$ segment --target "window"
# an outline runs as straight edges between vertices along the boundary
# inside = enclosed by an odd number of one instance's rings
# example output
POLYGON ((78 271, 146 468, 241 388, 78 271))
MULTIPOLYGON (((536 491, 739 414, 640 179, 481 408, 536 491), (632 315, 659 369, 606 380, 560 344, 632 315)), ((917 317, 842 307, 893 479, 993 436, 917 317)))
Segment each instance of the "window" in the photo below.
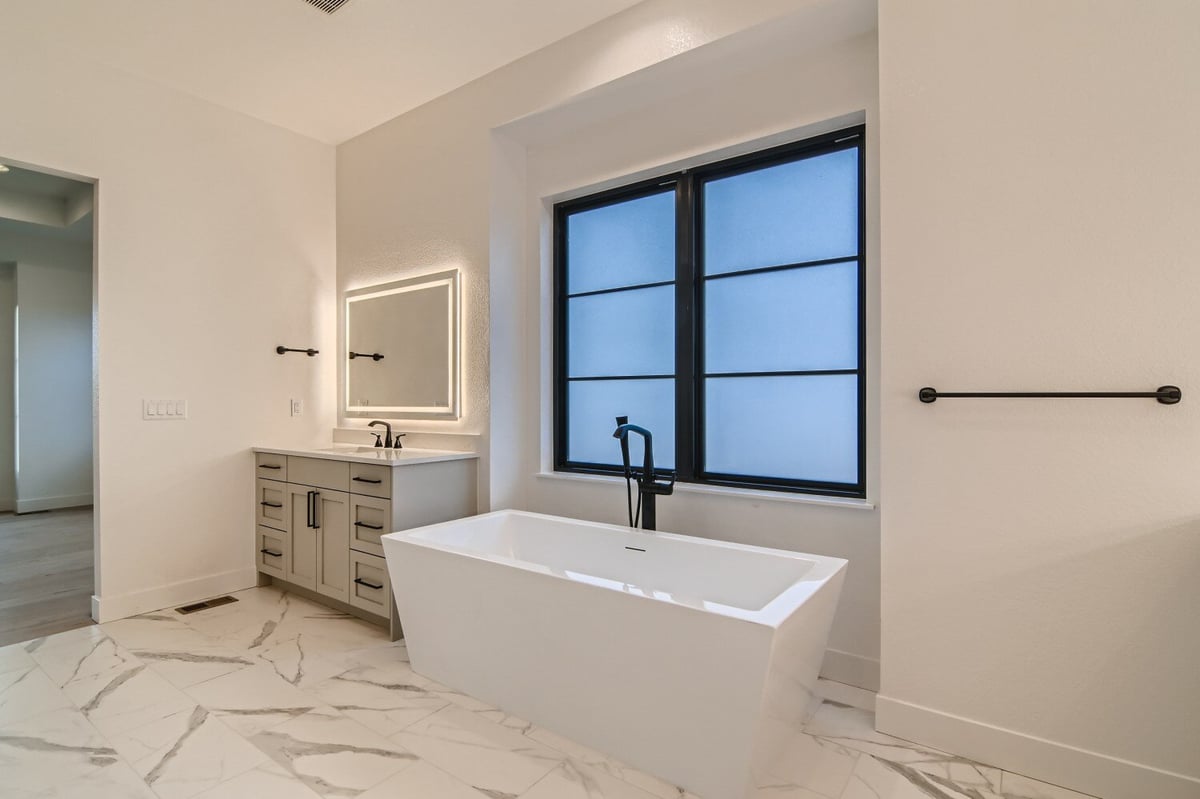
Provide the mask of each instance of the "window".
MULTIPOLYGON (((865 495, 863 128, 859 127, 558 204, 555 209, 555 469, 562 471, 619 473, 621 452, 611 436, 618 414, 654 432, 655 466, 677 470, 680 481, 861 497, 865 495)), ((631 461, 641 463, 641 438, 630 436, 631 461)))

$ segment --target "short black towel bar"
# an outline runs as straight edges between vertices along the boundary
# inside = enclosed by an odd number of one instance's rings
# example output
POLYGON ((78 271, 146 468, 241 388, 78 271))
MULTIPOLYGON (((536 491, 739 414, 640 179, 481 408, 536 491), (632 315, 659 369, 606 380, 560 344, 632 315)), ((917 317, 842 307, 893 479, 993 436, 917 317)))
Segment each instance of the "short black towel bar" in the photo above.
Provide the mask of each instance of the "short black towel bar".
POLYGON ((309 348, 305 349, 289 348, 281 345, 276 347, 277 354, 283 355, 290 352, 295 352, 304 353, 311 357, 318 354, 320 350, 309 348))
POLYGON ((918 397, 922 403, 932 403, 941 398, 1152 398, 1165 405, 1171 405, 1179 403, 1182 397, 1181 389, 1177 386, 1165 385, 1152 392, 941 392, 931 387, 924 387, 919 390, 918 397))

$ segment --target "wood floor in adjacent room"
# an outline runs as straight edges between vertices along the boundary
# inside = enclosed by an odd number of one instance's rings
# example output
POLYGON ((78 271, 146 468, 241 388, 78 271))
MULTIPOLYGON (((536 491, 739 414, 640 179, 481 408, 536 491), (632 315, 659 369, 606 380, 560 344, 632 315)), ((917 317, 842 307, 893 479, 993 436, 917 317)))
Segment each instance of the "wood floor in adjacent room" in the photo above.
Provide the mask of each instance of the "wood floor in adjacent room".
POLYGON ((93 514, 91 506, 22 515, 0 513, 0 646, 53 634, 92 624, 90 616, 93 590, 93 514))

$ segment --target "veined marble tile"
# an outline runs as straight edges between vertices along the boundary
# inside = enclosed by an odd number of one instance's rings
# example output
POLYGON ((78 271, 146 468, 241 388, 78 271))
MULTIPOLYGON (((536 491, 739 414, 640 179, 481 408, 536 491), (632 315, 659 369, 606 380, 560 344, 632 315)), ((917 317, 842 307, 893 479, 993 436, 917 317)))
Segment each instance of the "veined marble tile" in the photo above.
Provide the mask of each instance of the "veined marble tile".
POLYGON ((359 799, 450 799, 489 799, 489 795, 480 792, 424 761, 419 761, 360 795, 359 799))
POLYGON ((543 745, 515 730, 493 722, 477 714, 456 706, 448 706, 391 737, 398 743, 462 781, 481 791, 517 796, 521 795, 566 759, 564 754, 543 745))
POLYGON ((417 757, 402 747, 339 714, 314 711, 257 734, 251 738, 252 743, 321 796, 356 796, 416 762, 417 757))
POLYGON ((23 669, 14 670, 0 674, 0 724, 4 728, 15 722, 56 710, 73 708, 71 701, 37 666, 29 666, 23 669))
POLYGON ((260 664, 186 688, 189 696, 202 706, 216 714, 220 719, 242 735, 250 736, 317 708, 321 703, 316 697, 295 687, 282 678, 267 664, 260 664))
POLYGON ((140 728, 112 737, 113 745, 162 799, 185 799, 215 786, 264 762, 265 755, 217 719, 215 715, 200 706, 193 705, 190 709, 179 712, 140 728))
POLYGON ((91 775, 121 761, 118 753, 77 709, 68 707, 41 714, 24 720, 6 722, 0 730, 0 772, 3 776, 0 790, 7 796, 9 791, 44 791, 56 785, 91 775))
MULTIPOLYGON (((273 761, 269 761, 197 795, 197 799, 320 799, 319 795, 306 786, 301 780, 273 761)), ((395 799, 397 795, 393 794, 391 799, 395 799)))
POLYGON ((521 799, 651 799, 652 795, 602 770, 592 768, 577 761, 569 760, 554 769, 534 785, 521 799))
POLYGON ((901 763, 886 761, 864 754, 859 760, 841 799, 928 799, 933 796, 942 799, 1001 799, 1001 794, 976 786, 960 784, 933 774, 929 774, 901 763))
POLYGON ((412 671, 412 678, 417 685, 425 689, 427 693, 434 695, 461 709, 472 713, 495 724, 522 734, 529 734, 534 728, 533 723, 518 716, 509 713, 471 695, 445 685, 412 671))
POLYGON ((254 658, 217 645, 211 639, 184 623, 181 617, 164 614, 149 614, 101 625, 107 634, 175 686, 185 687, 254 665, 258 662, 254 658))
POLYGON ((69 682, 63 690, 97 728, 105 735, 111 737, 155 722, 191 707, 194 703, 181 691, 142 663, 119 670, 113 670, 103 678, 69 682))
POLYGON ((874 716, 871 712, 827 701, 816 712, 805 730, 823 746, 871 755, 882 763, 890 764, 899 771, 914 770, 923 774, 933 784, 952 786, 958 790, 973 789, 983 792, 984 796, 1000 794, 1001 770, 980 764, 974 761, 874 731, 874 716))
POLYGON ((320 795, 275 761, 268 761, 229 780, 224 781, 216 787, 197 795, 197 799, 320 799, 320 795))
POLYGON ((30 790, 10 789, 6 787, 3 794, 6 799, 87 799, 160 799, 132 769, 129 765, 123 762, 117 762, 93 773, 64 782, 60 782, 48 789, 45 785, 30 790))
POLYGON ((216 643, 239 652, 249 651, 253 654, 262 647, 295 636, 280 629, 291 615, 320 612, 321 607, 298 597, 268 588, 236 593, 237 602, 183 617, 188 626, 207 636, 216 643))
POLYGON ((1004 799, 1095 799, 1094 797, 1009 772, 1004 772, 1001 779, 1001 793, 1004 799))
POLYGON ((26 648, 26 643, 19 643, 0 647, 0 674, 16 670, 23 670, 34 665, 35 662, 26 648))
POLYGON ((86 638, 76 638, 60 641, 47 638, 47 643, 33 652, 31 656, 54 682, 62 688, 73 684, 78 691, 84 691, 94 682, 106 683, 115 674, 141 664, 133 655, 102 632, 86 638))
POLYGON ((597 771, 601 771, 631 784, 652 795, 665 799, 679 799, 682 790, 666 781, 638 770, 604 754, 545 729, 535 726, 526 734, 531 738, 565 754, 572 761, 583 764, 597 771))
POLYGON ((103 637, 104 634, 99 625, 93 624, 29 641, 25 645, 28 652, 32 653, 45 648, 55 648, 60 646, 74 644, 103 637))
POLYGON ((788 791, 798 792, 801 788, 831 799, 840 797, 849 780, 859 756, 858 752, 840 746, 830 745, 813 736, 798 734, 787 742, 786 746, 776 759, 767 764, 766 773, 756 775, 756 785, 761 788, 769 788, 779 794, 786 796, 788 791))
POLYGON ((404 662, 396 661, 383 666, 367 665, 354 667, 314 685, 310 690, 318 697, 342 713, 381 735, 391 736, 446 706, 449 700, 428 692, 418 685, 420 681, 404 662))

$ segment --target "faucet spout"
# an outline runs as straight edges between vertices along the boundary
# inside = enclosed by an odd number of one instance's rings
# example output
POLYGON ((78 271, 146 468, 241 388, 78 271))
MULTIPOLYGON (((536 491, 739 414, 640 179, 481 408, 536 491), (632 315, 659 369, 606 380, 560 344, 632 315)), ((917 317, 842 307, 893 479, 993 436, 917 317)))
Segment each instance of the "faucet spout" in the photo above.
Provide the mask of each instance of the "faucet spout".
MULTIPOLYGON (((388 448, 393 447, 393 441, 392 428, 389 422, 378 420, 374 420, 367 425, 370 427, 374 427, 382 424, 386 429, 386 433, 384 442, 382 446, 388 448)), ((376 446, 380 445, 377 442, 376 446)))
POLYGON ((612 438, 620 439, 625 446, 629 432, 639 434, 644 440, 643 480, 652 480, 654 472, 653 451, 653 437, 650 431, 640 426, 628 423, 624 423, 617 426, 612 438))

